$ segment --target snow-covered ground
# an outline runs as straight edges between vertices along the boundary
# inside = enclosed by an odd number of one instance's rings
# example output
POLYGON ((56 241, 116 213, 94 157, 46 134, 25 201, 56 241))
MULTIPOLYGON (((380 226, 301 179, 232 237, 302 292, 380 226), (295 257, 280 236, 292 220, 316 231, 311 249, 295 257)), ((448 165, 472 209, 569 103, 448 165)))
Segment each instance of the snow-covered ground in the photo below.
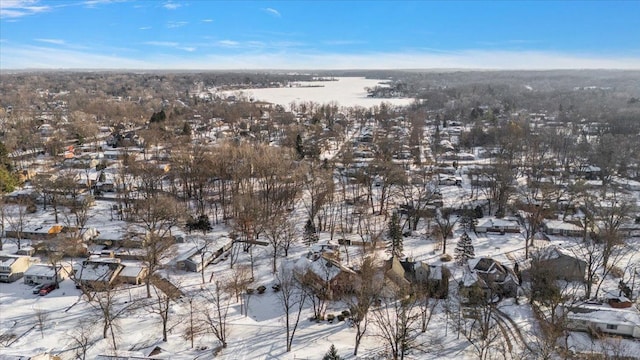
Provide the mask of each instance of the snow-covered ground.
POLYGON ((296 82, 300 86, 292 87, 274 88, 252 89, 240 91, 229 91, 224 93, 228 95, 239 94, 258 101, 264 101, 282 105, 287 107, 293 102, 300 103, 305 102, 326 103, 335 102, 340 106, 357 106, 370 107, 384 102, 393 105, 409 105, 415 100, 411 98, 375 98, 367 97, 366 87, 372 88, 376 86, 381 86, 381 80, 369 79, 358 77, 338 77, 336 81, 296 82))

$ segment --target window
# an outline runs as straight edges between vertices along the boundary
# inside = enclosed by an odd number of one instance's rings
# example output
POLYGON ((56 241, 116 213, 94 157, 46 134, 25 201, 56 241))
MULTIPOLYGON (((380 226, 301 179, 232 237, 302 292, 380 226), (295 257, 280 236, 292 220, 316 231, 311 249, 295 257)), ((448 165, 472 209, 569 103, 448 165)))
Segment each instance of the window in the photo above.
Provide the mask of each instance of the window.
POLYGON ((609 330, 617 330, 617 325, 607 324, 606 329, 609 330))

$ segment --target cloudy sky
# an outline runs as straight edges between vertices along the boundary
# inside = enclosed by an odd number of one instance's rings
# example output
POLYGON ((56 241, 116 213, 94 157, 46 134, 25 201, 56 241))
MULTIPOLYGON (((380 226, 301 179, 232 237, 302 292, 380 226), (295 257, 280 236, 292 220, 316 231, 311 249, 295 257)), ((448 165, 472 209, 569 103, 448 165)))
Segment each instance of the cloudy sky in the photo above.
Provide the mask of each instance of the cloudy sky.
POLYGON ((640 69, 640 1, 567 1, 496 2, 378 1, 256 1, 157 0, 0 0, 0 69, 48 68, 133 69, 291 69, 434 68, 523 69, 593 68, 640 69))

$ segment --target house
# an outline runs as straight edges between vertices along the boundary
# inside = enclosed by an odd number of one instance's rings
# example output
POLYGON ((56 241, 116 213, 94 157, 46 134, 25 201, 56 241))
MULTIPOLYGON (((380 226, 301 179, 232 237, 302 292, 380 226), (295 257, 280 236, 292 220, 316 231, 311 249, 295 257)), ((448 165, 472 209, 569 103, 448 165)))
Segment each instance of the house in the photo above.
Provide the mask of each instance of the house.
POLYGON ((411 282, 407 278, 405 269, 397 257, 393 256, 390 260, 385 261, 384 270, 384 279, 383 296, 390 298, 395 297, 400 292, 408 290, 411 286, 411 282))
POLYGON ((560 220, 554 220, 548 219, 543 222, 543 231, 548 235, 555 235, 571 237, 578 237, 583 236, 584 232, 583 228, 579 226, 572 223, 567 222, 560 220))
POLYGON ((135 285, 139 285, 143 283, 148 275, 149 271, 147 266, 143 265, 131 264, 126 264, 120 272, 118 276, 120 282, 135 285))
POLYGON ((71 265, 65 264, 60 264, 56 266, 55 271, 53 265, 41 264, 35 264, 25 271, 24 276, 24 283, 29 285, 48 283, 55 283, 57 278, 58 282, 68 278, 72 271, 71 265))
POLYGON ((0 282, 12 282, 22 277, 25 271, 31 266, 32 262, 30 257, 26 256, 0 255, 0 282))
POLYGON ((640 311, 634 307, 624 308, 614 308, 606 304, 582 303, 577 305, 573 305, 564 309, 566 312, 568 321, 567 326, 570 330, 594 332, 600 332, 606 334, 620 336, 626 336, 636 338, 640 338, 640 311))
POLYGON ((195 272, 199 272, 204 267, 219 260, 224 259, 226 254, 231 250, 233 244, 233 240, 227 237, 220 237, 215 242, 199 247, 194 247, 175 258, 176 267, 180 270, 195 272))
POLYGON ((352 292, 355 288, 356 272, 344 266, 336 260, 325 254, 316 258, 311 258, 303 257, 294 263, 294 273, 298 280, 325 294, 327 299, 334 299, 341 294, 352 292))
POLYGON ((399 261, 405 271, 405 276, 411 283, 421 285, 428 291, 430 296, 436 298, 443 299, 447 297, 448 293, 450 273, 449 269, 441 265, 431 265, 418 261, 417 262, 406 259, 403 261, 399 261))
POLYGON ((515 297, 517 293, 517 289, 519 285, 519 281, 513 270, 505 266, 495 259, 483 257, 469 260, 469 265, 465 272, 461 286, 463 294, 476 285, 480 287, 486 296, 491 300, 494 296, 503 297, 515 297))
POLYGON ((535 266, 548 272, 549 275, 555 278, 570 281, 580 281, 584 280, 587 263, 568 250, 559 246, 552 245, 540 249, 533 253, 532 256, 533 261, 532 266, 535 266))
POLYGON ((76 287, 80 287, 84 286, 95 289, 103 289, 115 283, 119 274, 124 268, 119 259, 104 258, 96 259, 95 258, 83 261, 82 265, 75 271, 76 275, 76 287))
POLYGON ((481 233, 494 232, 503 234, 506 233, 519 233, 521 230, 519 223, 515 219, 509 218, 488 218, 475 227, 477 233, 481 233))

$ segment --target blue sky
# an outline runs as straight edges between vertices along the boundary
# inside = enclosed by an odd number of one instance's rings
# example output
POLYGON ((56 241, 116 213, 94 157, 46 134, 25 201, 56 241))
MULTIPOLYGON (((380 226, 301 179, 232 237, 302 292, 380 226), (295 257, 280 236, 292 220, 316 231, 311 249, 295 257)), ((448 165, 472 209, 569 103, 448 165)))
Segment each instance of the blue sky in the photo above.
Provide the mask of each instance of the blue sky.
POLYGON ((640 1, 567 1, 494 2, 476 1, 456 2, 418 1, 257 1, 157 0, 0 0, 0 69, 39 68, 212 69, 307 69, 412 68, 533 69, 569 68, 603 68, 640 69, 640 1))

